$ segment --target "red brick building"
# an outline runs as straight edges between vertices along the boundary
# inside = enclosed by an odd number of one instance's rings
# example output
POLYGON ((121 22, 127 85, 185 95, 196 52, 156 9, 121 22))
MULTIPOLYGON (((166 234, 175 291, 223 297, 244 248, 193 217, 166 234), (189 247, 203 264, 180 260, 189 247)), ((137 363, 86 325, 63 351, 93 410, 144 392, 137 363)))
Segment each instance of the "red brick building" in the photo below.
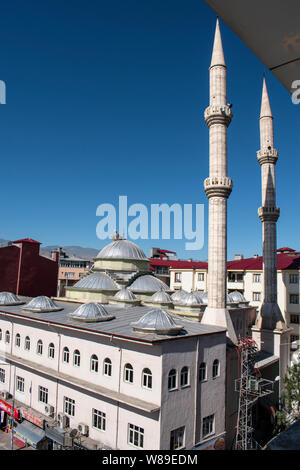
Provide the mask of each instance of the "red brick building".
POLYGON ((0 247, 0 292, 6 291, 14 293, 18 295, 30 296, 35 297, 41 295, 52 296, 56 296, 57 292, 58 274, 58 254, 52 259, 47 258, 40 255, 40 243, 26 237, 25 239, 17 240, 4 247, 0 247))

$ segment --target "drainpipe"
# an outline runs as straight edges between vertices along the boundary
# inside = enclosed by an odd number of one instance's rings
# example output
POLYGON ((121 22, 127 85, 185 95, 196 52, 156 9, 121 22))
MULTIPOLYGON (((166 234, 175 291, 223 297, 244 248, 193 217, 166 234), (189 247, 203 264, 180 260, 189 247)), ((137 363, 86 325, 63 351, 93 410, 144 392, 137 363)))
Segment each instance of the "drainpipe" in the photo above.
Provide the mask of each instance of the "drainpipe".
POLYGON ((19 293, 20 282, 21 270, 22 253, 23 251, 23 243, 21 243, 19 256, 18 271, 17 279, 16 294, 17 296, 19 293))

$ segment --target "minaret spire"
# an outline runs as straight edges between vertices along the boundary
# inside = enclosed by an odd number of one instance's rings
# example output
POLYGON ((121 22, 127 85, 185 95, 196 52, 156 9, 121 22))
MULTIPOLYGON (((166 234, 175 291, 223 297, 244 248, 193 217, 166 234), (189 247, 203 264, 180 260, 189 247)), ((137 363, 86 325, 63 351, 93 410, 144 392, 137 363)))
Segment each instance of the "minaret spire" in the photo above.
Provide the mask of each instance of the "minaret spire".
POLYGON ((264 300, 257 321, 256 326, 263 329, 270 330, 276 329, 280 330, 287 329, 281 312, 277 303, 277 257, 276 234, 276 223, 280 214, 280 209, 276 205, 275 174, 275 167, 278 157, 278 151, 274 148, 273 125, 273 119, 268 94, 265 77, 263 78, 263 85, 260 118, 260 138, 261 148, 257 153, 257 157, 261 167, 262 205, 258 210, 258 214, 262 223, 263 231, 263 264, 264 286, 264 300))
POLYGON ((227 69, 225 63, 219 24, 217 19, 211 64, 209 69, 210 81, 210 105, 204 112, 205 121, 209 129, 209 176, 204 182, 204 188, 209 201, 209 226, 208 259, 208 304, 204 312, 201 323, 227 327, 227 335, 232 342, 236 342, 236 336, 226 304, 227 290, 227 200, 232 190, 232 180, 227 175, 227 130, 232 118, 231 107, 227 103, 227 69))

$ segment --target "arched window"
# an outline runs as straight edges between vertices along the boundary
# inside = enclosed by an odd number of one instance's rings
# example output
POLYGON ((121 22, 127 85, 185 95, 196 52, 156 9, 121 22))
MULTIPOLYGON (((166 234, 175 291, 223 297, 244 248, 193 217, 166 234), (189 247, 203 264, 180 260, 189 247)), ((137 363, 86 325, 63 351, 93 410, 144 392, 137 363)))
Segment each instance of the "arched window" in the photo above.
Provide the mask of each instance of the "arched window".
POLYGON ((177 388, 177 372, 175 369, 171 369, 168 376, 168 390, 173 390, 177 388))
POLYGON ((148 389, 152 389, 152 372, 148 368, 144 368, 142 372, 142 385, 143 387, 148 389))
POLYGON ((69 363, 70 354, 69 353, 69 349, 66 347, 64 347, 63 352, 63 362, 65 363, 69 363))
POLYGON ((181 387, 185 387, 189 385, 189 368, 186 366, 185 366, 181 369, 180 378, 180 385, 181 387))
POLYGON ((49 358, 54 359, 55 353, 55 347, 53 343, 50 343, 48 349, 48 356, 49 358))
POLYGON ((30 338, 27 336, 26 335, 25 342, 25 350, 28 350, 29 352, 30 348, 30 338))
POLYGON ((124 381, 128 383, 133 383, 133 368, 131 364, 127 363, 124 368, 124 381))
POLYGON ((215 359, 217 360, 214 360, 213 364, 212 373, 212 377, 215 378, 219 376, 219 360, 215 359))
POLYGON ((5 343, 8 344, 10 343, 10 332, 7 330, 5 334, 5 343))
POLYGON ((104 363, 103 370, 103 374, 107 376, 111 376, 112 374, 112 363, 110 359, 109 358, 105 358, 104 363))
POLYGON ((98 359, 97 355, 92 355, 91 358, 91 366, 90 364, 91 371, 96 372, 98 372, 98 359))
POLYGON ((201 382, 206 380, 207 376, 207 369, 206 364, 207 363, 203 362, 200 364, 199 371, 199 381, 201 382))
POLYGON ((38 340, 37 345, 37 354, 42 355, 43 351, 43 344, 42 340, 38 340))
POLYGON ((21 337, 20 339, 20 334, 16 334, 15 341, 15 345, 16 347, 20 347, 20 341, 21 337))
POLYGON ((74 352, 73 357, 73 362, 74 366, 79 367, 80 365, 80 354, 79 350, 76 349, 74 352))

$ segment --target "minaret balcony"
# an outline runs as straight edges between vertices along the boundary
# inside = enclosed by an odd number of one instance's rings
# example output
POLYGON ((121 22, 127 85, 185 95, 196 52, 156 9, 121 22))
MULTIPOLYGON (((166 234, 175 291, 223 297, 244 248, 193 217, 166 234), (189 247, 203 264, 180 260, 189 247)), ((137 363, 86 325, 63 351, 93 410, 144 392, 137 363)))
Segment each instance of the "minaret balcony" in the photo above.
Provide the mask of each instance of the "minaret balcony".
POLYGON ((275 206, 268 207, 264 206, 258 208, 258 215, 261 221, 264 222, 266 221, 271 222, 277 222, 278 219, 280 214, 280 208, 275 206))
POLYGON ((230 178, 226 176, 216 176, 214 177, 210 177, 205 179, 204 182, 204 189, 206 194, 208 198, 215 197, 221 197, 228 198, 232 190, 233 184, 231 178, 230 178))
POLYGON ((257 156, 258 162, 262 165, 266 163, 275 165, 277 161, 278 157, 278 151, 270 146, 271 147, 260 149, 262 150, 257 151, 257 156))
POLYGON ((223 124, 227 126, 228 127, 232 119, 233 115, 230 106, 226 105, 212 105, 214 106, 210 106, 205 110, 204 114, 204 118, 207 125, 209 127, 214 124, 223 124))

